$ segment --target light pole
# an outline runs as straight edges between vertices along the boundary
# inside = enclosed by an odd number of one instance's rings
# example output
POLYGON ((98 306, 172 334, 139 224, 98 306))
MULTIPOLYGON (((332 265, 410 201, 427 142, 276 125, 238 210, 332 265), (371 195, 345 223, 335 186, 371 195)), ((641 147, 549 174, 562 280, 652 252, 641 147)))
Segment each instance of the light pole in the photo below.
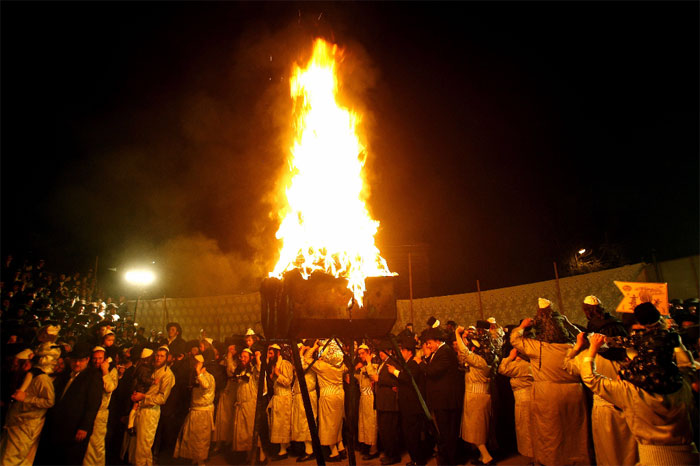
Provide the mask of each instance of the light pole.
POLYGON ((146 269, 134 269, 127 271, 124 277, 127 282, 138 287, 137 299, 135 304, 133 320, 136 322, 136 315, 139 299, 146 287, 154 282, 156 277, 153 271, 146 269))

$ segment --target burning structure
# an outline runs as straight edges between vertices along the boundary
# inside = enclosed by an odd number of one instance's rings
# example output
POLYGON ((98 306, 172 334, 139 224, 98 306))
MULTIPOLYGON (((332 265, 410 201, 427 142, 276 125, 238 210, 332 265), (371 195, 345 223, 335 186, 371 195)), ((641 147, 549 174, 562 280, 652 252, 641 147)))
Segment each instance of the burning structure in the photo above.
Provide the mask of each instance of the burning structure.
POLYGON ((337 46, 318 38, 314 43, 312 56, 305 67, 296 66, 290 81, 291 95, 294 102, 294 119, 295 139, 291 148, 289 161, 290 173, 286 191, 286 205, 279 213, 281 221, 277 236, 282 244, 279 261, 261 287, 262 305, 261 321, 267 338, 327 337, 332 336, 356 338, 385 336, 391 329, 396 319, 396 308, 393 276, 373 240, 380 223, 371 218, 365 204, 366 188, 362 172, 367 153, 359 134, 360 115, 340 105, 337 100, 339 85, 337 69, 344 54, 337 46))

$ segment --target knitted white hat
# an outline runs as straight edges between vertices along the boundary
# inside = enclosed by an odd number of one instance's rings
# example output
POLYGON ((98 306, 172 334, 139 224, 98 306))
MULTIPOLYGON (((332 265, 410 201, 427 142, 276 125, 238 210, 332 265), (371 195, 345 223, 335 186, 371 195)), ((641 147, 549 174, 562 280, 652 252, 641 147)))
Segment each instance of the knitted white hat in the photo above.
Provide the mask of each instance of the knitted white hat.
POLYGON ((601 303, 599 299, 595 296, 591 295, 584 297, 584 304, 591 305, 600 305, 601 303))
POLYGON ((25 349, 15 355, 16 358, 21 360, 30 359, 33 357, 33 352, 29 349, 25 349))
POLYGON ((95 346, 92 350, 93 353, 98 351, 102 351, 104 352, 106 351, 104 347, 100 346, 95 346))
POLYGON ((143 348, 141 354, 141 359, 150 357, 153 353, 153 350, 149 348, 143 348))
POLYGON ((245 334, 245 336, 254 336, 255 334, 254 330, 252 328, 248 328, 245 334))
POLYGON ((544 309, 548 307, 551 307, 552 303, 552 302, 544 298, 538 298, 538 306, 540 309, 544 309))

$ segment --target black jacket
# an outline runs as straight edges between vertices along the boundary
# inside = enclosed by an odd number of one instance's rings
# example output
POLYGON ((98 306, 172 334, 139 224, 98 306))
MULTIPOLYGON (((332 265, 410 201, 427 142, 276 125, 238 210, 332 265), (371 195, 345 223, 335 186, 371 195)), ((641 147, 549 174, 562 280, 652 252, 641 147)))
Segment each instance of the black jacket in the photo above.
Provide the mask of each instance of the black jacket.
POLYGON ((63 391, 70 378, 71 370, 58 375, 54 383, 56 401, 54 406, 47 411, 46 421, 43 429, 35 463, 39 465, 74 464, 81 464, 86 451, 96 416, 102 401, 103 385, 100 369, 89 367, 77 375, 62 397, 63 391), (74 440, 78 430, 82 430, 87 432, 85 439, 79 443, 74 440))
MULTIPOLYGON (((398 403, 401 413, 422 414, 423 410, 418 397, 412 384, 411 377, 407 371, 400 368, 396 368, 400 370, 398 378, 398 403)), ((425 375, 418 365, 412 358, 406 364, 416 382, 416 383, 425 402, 425 375)))
POLYGON ((388 364, 397 365, 398 363, 392 360, 388 360, 386 364, 383 365, 378 375, 379 379, 376 385, 375 402, 377 412, 378 411, 398 411, 398 393, 394 390, 398 385, 398 381, 396 377, 388 371, 388 364))
POLYGON ((458 389, 459 383, 458 359, 456 354, 452 347, 447 344, 443 344, 432 356, 429 362, 423 361, 419 366, 424 374, 426 380, 425 384, 427 403, 430 410, 458 410, 460 401, 460 394, 458 389))

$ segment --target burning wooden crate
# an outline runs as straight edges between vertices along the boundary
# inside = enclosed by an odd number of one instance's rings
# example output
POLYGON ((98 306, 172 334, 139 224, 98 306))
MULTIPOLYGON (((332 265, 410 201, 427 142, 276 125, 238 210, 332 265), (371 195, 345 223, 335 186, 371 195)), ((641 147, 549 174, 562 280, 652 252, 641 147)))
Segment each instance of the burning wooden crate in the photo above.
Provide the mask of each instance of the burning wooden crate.
POLYGON ((267 339, 342 337, 351 338, 376 338, 386 336, 391 330, 396 320, 395 276, 368 277, 365 281, 366 289, 361 308, 353 298, 353 292, 347 288, 347 280, 316 271, 306 280, 297 269, 285 273, 282 279, 272 278, 265 279, 261 287, 261 322, 267 339))

